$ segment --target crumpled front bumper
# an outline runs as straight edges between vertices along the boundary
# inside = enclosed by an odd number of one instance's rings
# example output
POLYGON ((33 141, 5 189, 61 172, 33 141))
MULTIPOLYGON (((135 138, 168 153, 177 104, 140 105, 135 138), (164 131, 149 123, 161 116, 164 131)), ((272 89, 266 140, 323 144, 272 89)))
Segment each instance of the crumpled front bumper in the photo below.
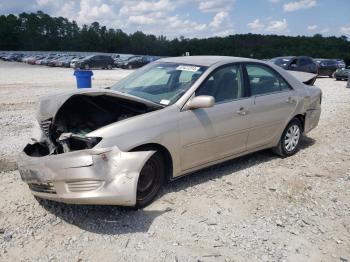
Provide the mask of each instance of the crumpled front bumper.
POLYGON ((132 206, 136 204, 136 200, 137 184, 140 172, 145 163, 152 155, 155 151, 128 152, 124 152, 115 147, 101 149, 88 149, 60 154, 37 157, 28 155, 24 152, 21 153, 18 160, 18 167, 22 180, 26 182, 34 195, 43 198, 65 203, 80 204, 90 204, 119 205, 132 206))

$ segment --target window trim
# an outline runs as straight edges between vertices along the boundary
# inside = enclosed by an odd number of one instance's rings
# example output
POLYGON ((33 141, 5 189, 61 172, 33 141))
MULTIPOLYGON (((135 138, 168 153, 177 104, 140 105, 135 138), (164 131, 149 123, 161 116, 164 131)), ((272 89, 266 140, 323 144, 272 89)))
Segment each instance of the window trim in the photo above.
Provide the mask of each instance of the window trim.
POLYGON ((241 62, 242 66, 244 67, 246 80, 247 84, 247 89, 248 87, 249 93, 248 91, 250 97, 256 97, 268 95, 281 93, 294 91, 294 89, 284 77, 278 72, 273 68, 266 64, 257 62, 241 62), (285 81, 288 86, 291 89, 289 90, 283 90, 275 91, 267 93, 252 95, 249 77, 247 69, 247 65, 256 65, 269 68, 272 71, 284 81, 285 81))

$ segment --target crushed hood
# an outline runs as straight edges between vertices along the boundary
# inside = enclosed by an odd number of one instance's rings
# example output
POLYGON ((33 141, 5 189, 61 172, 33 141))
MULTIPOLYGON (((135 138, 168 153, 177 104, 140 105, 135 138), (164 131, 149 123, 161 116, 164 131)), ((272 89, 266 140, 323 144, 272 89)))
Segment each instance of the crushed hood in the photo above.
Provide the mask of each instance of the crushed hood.
POLYGON ((316 80, 317 76, 316 74, 308 73, 304 72, 296 71, 287 70, 287 71, 301 82, 307 85, 313 85, 316 80))
POLYGON ((97 96, 104 95, 121 98, 132 101, 141 103, 147 106, 154 107, 161 107, 157 104, 144 99, 133 96, 115 91, 108 89, 81 89, 79 90, 69 91, 45 96, 40 99, 36 117, 39 122, 44 121, 48 119, 53 118, 64 103, 70 98, 76 95, 97 96))

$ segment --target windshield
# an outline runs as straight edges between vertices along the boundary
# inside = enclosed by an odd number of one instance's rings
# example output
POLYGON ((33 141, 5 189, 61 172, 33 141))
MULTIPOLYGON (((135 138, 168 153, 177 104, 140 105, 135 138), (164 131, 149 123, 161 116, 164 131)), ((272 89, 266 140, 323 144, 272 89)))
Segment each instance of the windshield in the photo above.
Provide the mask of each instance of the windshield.
POLYGON ((110 88, 113 90, 139 97, 153 102, 159 104, 167 106, 176 102, 192 85, 203 73, 206 69, 206 67, 173 63, 152 63, 136 71, 110 88))

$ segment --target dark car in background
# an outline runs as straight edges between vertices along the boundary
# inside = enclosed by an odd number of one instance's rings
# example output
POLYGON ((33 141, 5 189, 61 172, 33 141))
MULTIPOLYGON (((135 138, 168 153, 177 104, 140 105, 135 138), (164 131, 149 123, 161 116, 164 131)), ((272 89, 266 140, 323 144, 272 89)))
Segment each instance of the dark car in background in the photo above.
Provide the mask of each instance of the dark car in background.
POLYGON ((138 68, 143 66, 149 63, 145 58, 141 56, 136 56, 138 57, 132 57, 125 61, 123 61, 120 67, 124 69, 129 69, 138 68))
POLYGON ((345 68, 346 66, 346 64, 344 60, 342 59, 332 59, 335 60, 337 62, 338 68, 345 68))
POLYGON ((287 70, 298 71, 311 73, 316 74, 318 74, 318 68, 317 64, 311 57, 303 56, 287 56, 283 57, 278 57, 270 59, 269 62, 273 63, 287 70))
POLYGON ((116 63, 118 68, 129 69, 138 68, 143 66, 151 62, 158 60, 161 57, 151 56, 132 56, 125 60, 120 60, 116 63))
POLYGON ((333 77, 335 72, 338 68, 338 63, 336 60, 330 59, 315 59, 315 60, 318 65, 318 75, 323 76, 328 76, 332 78, 333 77))
POLYGON ((7 61, 20 61, 24 55, 24 54, 19 53, 15 53, 7 54, 6 53, 2 55, 1 58, 2 60, 7 61))
POLYGON ((80 60, 75 63, 75 68, 86 69, 95 68, 108 69, 112 69, 114 64, 114 61, 111 56, 107 55, 90 55, 80 60))
POLYGON ((346 67, 348 68, 339 68, 335 71, 334 76, 335 77, 337 81, 342 80, 348 80, 348 79, 350 72, 350 66, 346 67))

